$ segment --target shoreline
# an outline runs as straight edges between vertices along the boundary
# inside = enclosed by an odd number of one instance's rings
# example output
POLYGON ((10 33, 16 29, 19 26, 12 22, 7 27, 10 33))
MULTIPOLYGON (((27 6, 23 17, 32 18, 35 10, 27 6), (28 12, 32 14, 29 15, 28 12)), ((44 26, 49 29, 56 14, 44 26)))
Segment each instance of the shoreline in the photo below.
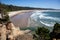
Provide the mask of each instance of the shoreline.
POLYGON ((14 11, 8 12, 9 17, 13 17, 19 14, 23 14, 27 12, 38 11, 42 12, 46 10, 20 10, 18 11, 14 11))
POLYGON ((32 12, 37 11, 41 12, 45 11, 49 11, 47 10, 20 10, 18 11, 14 11, 8 12, 9 17, 11 18, 19 14, 22 15, 25 13, 30 12, 34 11, 32 12))
POLYGON ((16 11, 8 12, 9 14, 8 13, 9 17, 13 17, 19 14, 21 14, 21 15, 27 12, 35 11, 33 10, 19 10, 21 11, 16 11))

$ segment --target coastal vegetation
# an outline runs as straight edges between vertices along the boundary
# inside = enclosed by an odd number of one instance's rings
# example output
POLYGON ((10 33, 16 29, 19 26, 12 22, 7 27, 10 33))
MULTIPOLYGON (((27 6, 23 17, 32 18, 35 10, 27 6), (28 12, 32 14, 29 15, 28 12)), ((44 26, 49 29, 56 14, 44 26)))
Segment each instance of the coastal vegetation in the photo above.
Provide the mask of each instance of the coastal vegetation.
POLYGON ((20 30, 24 30, 28 29, 32 31, 33 39, 36 40, 53 40, 55 39, 53 38, 58 39, 60 38, 60 24, 59 23, 55 23, 53 27, 53 30, 51 32, 49 29, 45 27, 39 27, 37 26, 36 28, 32 27, 23 28, 20 30))
POLYGON ((4 10, 0 9, 0 15, 1 19, 0 17, 0 23, 7 23, 9 21, 9 17, 7 12, 5 11, 7 10, 4 10))
POLYGON ((38 29, 34 32, 37 33, 32 36, 36 39, 34 40, 49 40, 50 39, 49 34, 49 30, 46 28, 42 27, 38 27, 38 29))
POLYGON ((57 39, 58 40, 60 37, 60 24, 58 23, 56 23, 53 27, 52 33, 51 31, 50 33, 49 29, 42 27, 38 27, 36 31, 35 30, 35 34, 33 34, 33 39, 38 40, 52 40, 57 39))
POLYGON ((50 37, 51 40, 55 38, 55 39, 59 40, 58 39, 60 40, 60 24, 58 23, 56 23, 53 28, 53 30, 54 31, 50 32, 50 35, 51 39, 50 37))
POLYGON ((13 5, 9 5, 1 3, 0 4, 0 8, 3 8, 1 9, 8 11, 6 12, 11 11, 23 10, 53 10, 55 9, 49 8, 40 8, 28 7, 17 6, 13 5))

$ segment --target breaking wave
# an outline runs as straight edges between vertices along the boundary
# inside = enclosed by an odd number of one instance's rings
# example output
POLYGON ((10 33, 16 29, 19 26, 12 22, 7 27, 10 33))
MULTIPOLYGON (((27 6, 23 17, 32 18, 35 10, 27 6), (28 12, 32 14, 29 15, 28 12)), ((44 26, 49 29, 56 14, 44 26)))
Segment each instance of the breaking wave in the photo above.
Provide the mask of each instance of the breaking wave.
POLYGON ((37 11, 36 11, 30 16, 37 21, 38 19, 36 18, 39 18, 39 22, 40 22, 45 25, 48 26, 52 26, 56 23, 54 22, 59 22, 60 24, 60 14, 59 16, 60 12, 58 13, 59 12, 54 13, 56 12, 46 13, 48 12, 45 13, 37 11), (57 15, 57 16, 56 17, 56 15, 57 15))

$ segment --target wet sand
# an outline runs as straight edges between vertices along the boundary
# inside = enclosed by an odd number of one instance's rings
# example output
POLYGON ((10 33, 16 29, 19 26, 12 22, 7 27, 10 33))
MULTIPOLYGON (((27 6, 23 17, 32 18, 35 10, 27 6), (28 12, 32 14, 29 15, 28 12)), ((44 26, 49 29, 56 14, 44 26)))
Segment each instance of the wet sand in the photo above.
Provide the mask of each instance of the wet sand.
POLYGON ((15 26, 20 27, 26 27, 28 24, 28 20, 33 13, 32 12, 34 11, 30 10, 21 10, 23 11, 19 11, 9 12, 10 19, 14 24, 15 26))

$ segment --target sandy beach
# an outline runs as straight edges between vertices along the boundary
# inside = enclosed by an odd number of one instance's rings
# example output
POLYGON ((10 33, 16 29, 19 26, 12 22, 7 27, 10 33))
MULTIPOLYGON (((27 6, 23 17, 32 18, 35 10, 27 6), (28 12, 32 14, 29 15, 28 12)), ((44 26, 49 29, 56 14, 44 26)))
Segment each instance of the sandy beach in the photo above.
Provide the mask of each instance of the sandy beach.
POLYGON ((34 11, 32 10, 22 10, 18 11, 14 11, 8 12, 9 14, 8 13, 9 17, 13 17, 19 14, 25 14, 23 13, 34 11))
MULTIPOLYGON (((28 21, 30 17, 33 13, 31 12, 36 12, 34 11, 38 12, 38 10, 23 10, 19 11, 15 11, 9 12, 9 16, 11 21, 12 21, 12 24, 13 22, 15 26, 20 27, 24 27, 28 26, 28 21)), ((39 9, 39 13, 41 11, 41 12, 45 10, 40 10, 39 9)))

